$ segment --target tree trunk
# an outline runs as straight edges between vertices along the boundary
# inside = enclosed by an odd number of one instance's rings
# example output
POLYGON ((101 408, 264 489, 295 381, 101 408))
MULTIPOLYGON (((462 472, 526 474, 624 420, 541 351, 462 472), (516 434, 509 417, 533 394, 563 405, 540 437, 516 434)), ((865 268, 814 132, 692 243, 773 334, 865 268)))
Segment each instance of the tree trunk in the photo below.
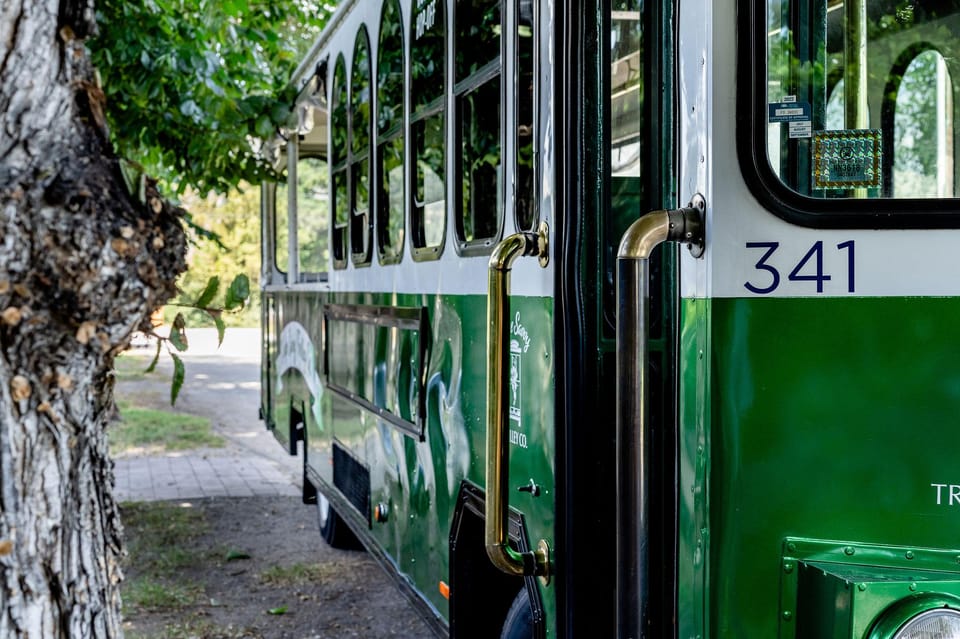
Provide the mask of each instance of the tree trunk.
POLYGON ((119 588, 122 529, 113 495, 113 465, 108 455, 105 433, 113 407, 112 361, 153 310, 173 295, 175 278, 184 268, 185 241, 178 217, 149 184, 139 199, 131 197, 106 137, 100 92, 87 61, 82 39, 93 32, 93 0, 1 0, 0 5, 0 638, 121 637, 119 588))

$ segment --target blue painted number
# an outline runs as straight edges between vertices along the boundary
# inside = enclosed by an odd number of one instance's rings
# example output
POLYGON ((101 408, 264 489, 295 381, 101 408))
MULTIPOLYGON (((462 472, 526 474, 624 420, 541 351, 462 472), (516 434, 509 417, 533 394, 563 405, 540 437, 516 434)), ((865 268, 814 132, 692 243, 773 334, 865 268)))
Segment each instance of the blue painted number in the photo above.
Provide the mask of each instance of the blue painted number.
MULTIPOLYGON (((812 281, 816 283, 816 293, 823 293, 824 282, 832 280, 832 276, 824 272, 824 250, 822 241, 816 241, 790 272, 787 279, 794 282, 812 281)), ((744 287, 753 294, 764 295, 774 292, 779 286, 781 279, 779 270, 768 262, 779 247, 779 242, 746 242, 746 249, 767 249, 753 267, 757 270, 765 272, 764 278, 769 278, 769 284, 745 282, 744 287)), ((851 240, 836 244, 837 251, 847 251, 847 292, 855 293, 855 242, 851 240)))
POLYGON ((766 263, 767 259, 774 253, 779 246, 779 242, 746 242, 746 248, 766 248, 767 250, 759 260, 755 264, 755 269, 766 271, 770 274, 771 281, 769 285, 765 287, 759 287, 748 282, 743 285, 753 293, 762 295, 773 292, 778 286, 780 282, 780 275, 776 268, 766 263))

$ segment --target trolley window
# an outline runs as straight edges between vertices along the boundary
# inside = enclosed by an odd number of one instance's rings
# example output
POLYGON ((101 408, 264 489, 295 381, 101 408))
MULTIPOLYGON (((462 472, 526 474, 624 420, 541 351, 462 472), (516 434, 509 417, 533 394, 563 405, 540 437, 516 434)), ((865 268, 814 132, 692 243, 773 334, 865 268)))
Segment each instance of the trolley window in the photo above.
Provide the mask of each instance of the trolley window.
POLYGON ((534 150, 537 138, 537 128, 535 103, 538 98, 536 91, 536 67, 538 38, 534 0, 520 0, 517 4, 518 19, 517 50, 518 72, 517 102, 515 109, 517 124, 515 132, 516 158, 516 225, 519 230, 531 231, 535 229, 538 219, 535 206, 537 177, 534 150))
POLYGON ((334 269, 342 269, 346 267, 347 259, 347 233, 349 205, 349 195, 347 174, 348 162, 347 85, 344 59, 342 55, 337 58, 333 76, 331 100, 331 140, 330 155, 331 174, 330 181, 331 185, 333 220, 331 235, 331 246, 334 269))
POLYGON ((386 0, 381 18, 377 67, 378 114, 377 121, 377 214, 376 221, 379 261, 383 264, 397 263, 401 260, 404 237, 404 151, 403 126, 404 72, 402 18, 397 0, 386 0))
POLYGON ((286 182, 286 170, 281 172, 279 181, 275 184, 267 186, 272 192, 272 198, 274 238, 274 258, 276 270, 281 273, 286 273, 289 268, 289 220, 288 197, 288 186, 286 182))
POLYGON ((369 42, 365 26, 361 27, 355 39, 350 92, 350 113, 351 157, 350 161, 351 203, 351 251, 354 264, 360 265, 369 263, 371 258, 371 244, 372 232, 370 178, 370 134, 371 78, 369 42))
POLYGON ((456 201, 457 205, 456 228, 458 244, 462 253, 488 251, 498 235, 502 216, 502 199, 500 54, 501 11, 499 0, 462 0, 455 5, 455 74, 457 153, 456 201))
POLYGON ((795 222, 816 225, 841 226, 955 226, 960 220, 955 212, 960 180, 955 159, 958 141, 955 123, 960 105, 957 82, 960 77, 960 3, 955 0, 870 0, 768 0, 764 3, 744 2, 742 14, 753 20, 753 78, 739 77, 741 98, 752 101, 749 128, 750 148, 741 147, 741 157, 748 179, 756 182, 758 195, 795 222))
POLYGON ((446 214, 444 161, 445 135, 444 95, 445 87, 445 25, 444 0, 416 0, 411 23, 411 98, 410 135, 413 189, 411 205, 411 236, 414 260, 431 259, 439 256, 443 246, 446 214))
POLYGON ((314 156, 300 158, 297 164, 297 237, 300 274, 321 273, 326 271, 330 256, 328 236, 329 230, 329 182, 326 158, 314 156))

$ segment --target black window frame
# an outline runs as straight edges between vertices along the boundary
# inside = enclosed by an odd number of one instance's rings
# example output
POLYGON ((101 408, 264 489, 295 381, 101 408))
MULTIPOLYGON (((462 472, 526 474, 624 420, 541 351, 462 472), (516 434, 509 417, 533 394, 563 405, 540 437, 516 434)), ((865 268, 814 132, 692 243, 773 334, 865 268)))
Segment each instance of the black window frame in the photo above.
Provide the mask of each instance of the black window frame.
POLYGON ((500 22, 500 34, 497 38, 498 53, 472 71, 468 71, 466 77, 460 78, 458 51, 457 15, 459 3, 455 2, 453 9, 453 42, 454 76, 452 80, 452 88, 454 108, 454 138, 451 147, 455 154, 453 170, 453 206, 455 245, 457 254, 464 257, 490 254, 503 234, 506 216, 504 191, 509 180, 505 174, 506 129, 506 76, 504 66, 507 57, 505 37, 506 15, 508 0, 492 0, 498 7, 500 22), (483 91, 491 83, 496 83, 499 95, 498 122, 499 167, 503 178, 495 196, 498 210, 494 222, 492 235, 467 240, 464 225, 466 214, 463 208, 464 144, 463 126, 467 100, 483 91))
POLYGON ((850 198, 822 199, 803 195, 789 188, 773 171, 767 156, 767 118, 768 114, 767 75, 766 3, 749 0, 738 0, 738 33, 747 35, 737 38, 736 109, 736 147, 742 175, 750 191, 765 208, 790 223, 805 227, 827 229, 927 229, 960 228, 960 198, 881 198, 859 199, 850 198))
POLYGON ((350 164, 349 147, 349 89, 345 58, 341 52, 332 68, 331 91, 329 102, 330 106, 330 141, 328 149, 328 156, 330 165, 330 209, 331 213, 330 232, 330 243, 331 259, 334 271, 346 269, 349 259, 349 236, 351 205, 349 171, 350 164), (347 204, 347 217, 345 225, 339 222, 337 216, 338 196, 337 177, 345 180, 345 197, 347 204), (343 136, 344 148, 340 149, 335 137, 337 123, 338 109, 343 107, 345 120, 342 124, 346 127, 343 136), (342 106, 336 99, 337 91, 342 91, 343 97, 342 106), (343 77, 340 78, 342 87, 337 84, 339 70, 343 70, 343 77))
POLYGON ((404 123, 405 100, 407 94, 406 71, 406 41, 403 18, 403 9, 399 0, 384 0, 381 9, 377 45, 377 70, 375 79, 377 99, 376 123, 374 127, 375 139, 374 144, 375 178, 374 182, 376 207, 375 214, 375 233, 379 265, 397 264, 402 261, 406 240, 407 187, 405 174, 407 162, 407 141, 404 123), (395 114, 389 125, 381 129, 380 120, 382 90, 381 85, 381 54, 384 49, 384 24, 387 17, 387 7, 393 5, 399 25, 401 79, 399 114, 395 114), (385 189, 384 156, 384 149, 398 141, 402 146, 401 169, 402 207, 400 213, 400 233, 399 250, 394 254, 388 254, 386 250, 388 246, 392 247, 396 238, 389 237, 390 207, 389 195, 385 189))
POLYGON ((351 57, 350 76, 348 95, 348 189, 349 195, 348 232, 351 261, 355 267, 367 267, 372 263, 373 243, 373 226, 374 206, 373 189, 374 179, 372 162, 373 128, 373 114, 375 82, 373 71, 373 57, 370 39, 365 24, 361 24, 355 37, 351 57), (367 107, 365 148, 356 148, 355 139, 355 114, 354 104, 356 89, 354 85, 357 78, 358 53, 362 41, 366 46, 366 103, 367 107), (356 173, 365 168, 367 191, 365 213, 361 215, 356 214, 358 207, 356 173))
MULTIPOLYGON (((418 95, 414 92, 417 86, 413 73, 413 61, 417 27, 417 14, 415 9, 410 17, 408 66, 410 70, 407 80, 407 98, 409 105, 405 154, 408 159, 410 186, 407 196, 409 211, 409 240, 412 259, 417 262, 440 259, 446 244, 449 211, 448 182, 450 178, 448 167, 449 156, 447 131, 448 125, 447 100, 449 79, 447 71, 447 62, 449 58, 450 35, 447 28, 447 15, 451 8, 447 0, 433 0, 442 10, 436 21, 443 28, 442 88, 437 96, 421 105, 418 95), (417 180, 419 161, 417 153, 424 135, 417 135, 417 126, 427 122, 438 116, 442 121, 443 157, 440 164, 443 168, 444 213, 442 217, 443 225, 439 244, 432 245, 426 243, 426 207, 419 207, 416 200, 418 188, 417 180)), ((430 3, 424 2, 424 8, 430 3)))
POLYGON ((531 112, 531 176, 530 201, 531 227, 526 227, 521 223, 519 202, 520 192, 521 138, 519 128, 521 124, 521 103, 525 95, 522 85, 524 75, 521 70, 521 44, 520 27, 522 23, 521 15, 523 0, 518 0, 513 3, 514 11, 514 23, 518 26, 514 34, 514 43, 516 74, 515 99, 512 104, 515 126, 512 132, 515 161, 513 221, 517 230, 525 232, 535 232, 540 224, 539 190, 540 178, 539 134, 540 128, 540 41, 540 3, 533 0, 527 0, 531 8, 531 39, 532 51, 530 75, 532 84, 530 98, 532 102, 530 106, 531 112))

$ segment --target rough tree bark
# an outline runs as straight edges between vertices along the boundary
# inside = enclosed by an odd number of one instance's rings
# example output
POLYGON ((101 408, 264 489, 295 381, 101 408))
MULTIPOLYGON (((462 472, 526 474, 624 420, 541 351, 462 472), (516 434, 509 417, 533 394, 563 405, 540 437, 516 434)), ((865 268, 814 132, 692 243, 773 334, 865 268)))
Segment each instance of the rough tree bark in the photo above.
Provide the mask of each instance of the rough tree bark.
POLYGON ((185 241, 177 211, 162 202, 148 184, 144 204, 130 196, 106 138, 101 94, 87 61, 82 40, 94 30, 93 0, 1 0, 0 5, 0 637, 121 637, 119 588, 122 529, 113 495, 113 470, 104 434, 113 408, 111 363, 152 310, 173 295, 175 278, 184 268, 185 241))

